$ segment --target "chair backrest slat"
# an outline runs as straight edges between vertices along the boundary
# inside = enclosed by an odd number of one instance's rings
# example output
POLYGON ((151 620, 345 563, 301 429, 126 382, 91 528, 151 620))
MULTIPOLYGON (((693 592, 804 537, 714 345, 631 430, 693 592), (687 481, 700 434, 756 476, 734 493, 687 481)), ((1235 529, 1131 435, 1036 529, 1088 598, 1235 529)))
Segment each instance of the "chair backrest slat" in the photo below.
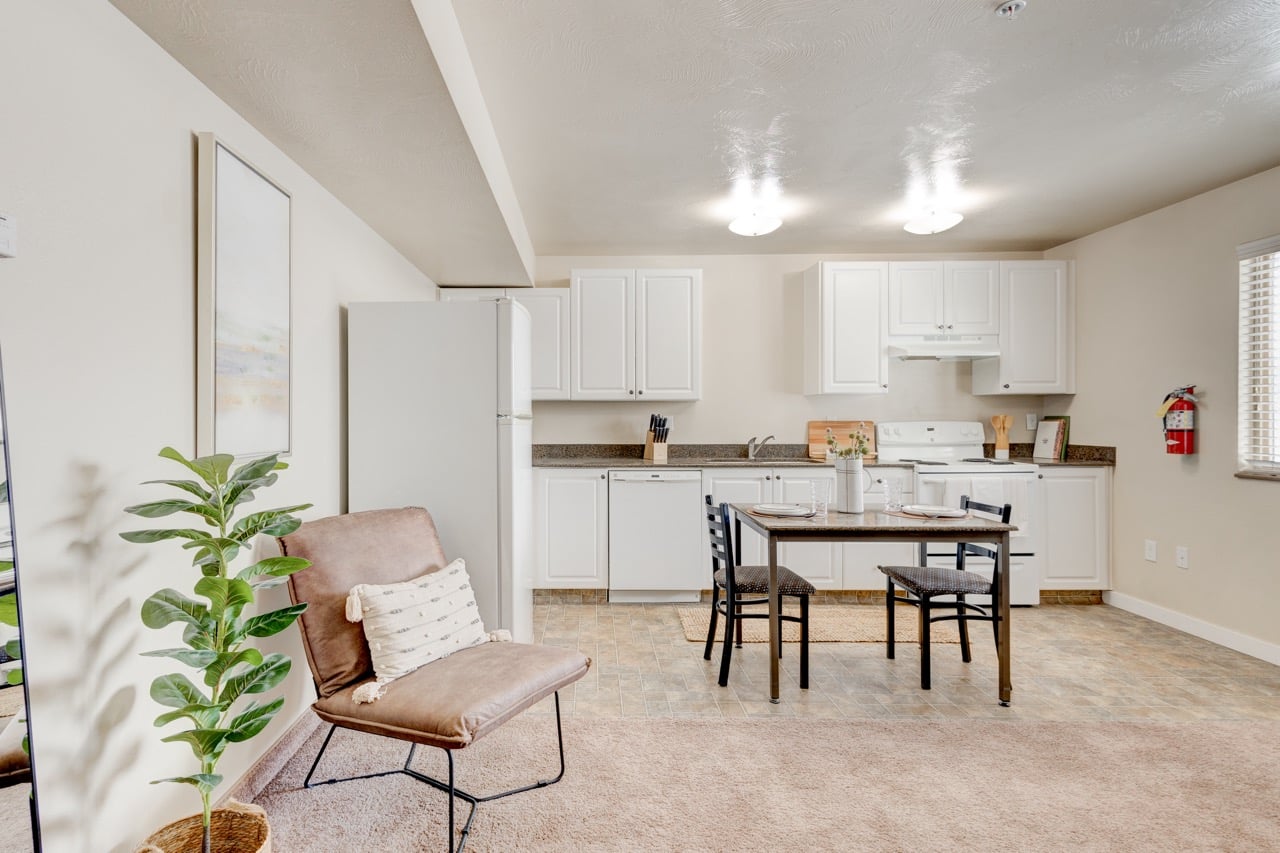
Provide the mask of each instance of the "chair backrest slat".
MULTIPOLYGON (((976 512, 993 517, 992 519, 1007 524, 1011 518, 1012 506, 1007 503, 1002 506, 981 502, 971 499, 967 494, 961 497, 961 508, 967 511, 976 512)), ((957 568, 963 569, 966 555, 980 556, 994 560, 997 560, 999 554, 997 546, 992 545, 962 542, 957 544, 957 568)))

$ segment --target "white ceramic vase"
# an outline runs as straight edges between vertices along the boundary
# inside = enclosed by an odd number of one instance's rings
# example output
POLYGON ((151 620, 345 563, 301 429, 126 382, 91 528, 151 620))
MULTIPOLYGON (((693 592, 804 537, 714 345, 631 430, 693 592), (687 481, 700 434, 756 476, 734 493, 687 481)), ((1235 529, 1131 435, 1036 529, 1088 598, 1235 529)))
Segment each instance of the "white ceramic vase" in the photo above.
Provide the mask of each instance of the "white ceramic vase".
POLYGON ((838 512, 853 513, 864 513, 863 470, 863 457, 841 457, 835 460, 836 480, 836 508, 838 512))

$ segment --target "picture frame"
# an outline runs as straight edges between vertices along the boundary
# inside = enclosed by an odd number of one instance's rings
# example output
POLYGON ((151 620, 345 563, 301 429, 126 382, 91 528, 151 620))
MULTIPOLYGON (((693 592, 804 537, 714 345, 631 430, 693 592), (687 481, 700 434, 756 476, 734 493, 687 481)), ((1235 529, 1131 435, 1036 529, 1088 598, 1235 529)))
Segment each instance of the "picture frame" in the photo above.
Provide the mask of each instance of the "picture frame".
POLYGON ((1064 452, 1066 424, 1057 418, 1042 417, 1037 427, 1032 456, 1034 460, 1047 461, 1061 461, 1064 452))
POLYGON ((238 457, 291 453, 291 196, 284 188, 209 131, 197 135, 197 266, 196 455, 223 453, 238 457))

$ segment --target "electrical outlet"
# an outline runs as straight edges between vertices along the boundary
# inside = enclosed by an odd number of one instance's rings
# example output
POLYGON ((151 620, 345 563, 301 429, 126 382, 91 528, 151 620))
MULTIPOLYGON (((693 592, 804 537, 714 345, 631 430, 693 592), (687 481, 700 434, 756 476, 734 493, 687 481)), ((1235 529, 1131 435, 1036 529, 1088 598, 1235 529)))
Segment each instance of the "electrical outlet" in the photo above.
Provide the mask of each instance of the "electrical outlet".
POLYGON ((1027 413, 1025 416, 1025 421, 1027 430, 1032 432, 1036 431, 1039 418, 1035 413, 1027 413))
POLYGON ((1175 548, 1175 563, 1176 567, 1184 569, 1189 569, 1189 550, 1187 546, 1182 545, 1175 548))
POLYGON ((1146 539, 1148 540, 1144 540, 1144 558, 1146 561, 1155 562, 1157 561, 1157 544, 1155 540, 1146 539))

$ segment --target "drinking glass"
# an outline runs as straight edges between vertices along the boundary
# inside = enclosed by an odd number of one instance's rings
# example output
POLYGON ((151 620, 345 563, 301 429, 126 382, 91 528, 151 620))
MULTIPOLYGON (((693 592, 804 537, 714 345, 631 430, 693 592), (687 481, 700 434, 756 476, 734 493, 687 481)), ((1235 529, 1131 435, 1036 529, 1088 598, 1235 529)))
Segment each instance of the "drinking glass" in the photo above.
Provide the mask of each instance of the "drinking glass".
POLYGON ((830 498, 831 483, 826 479, 811 481, 811 510, 819 517, 826 517, 830 498))
POLYGON ((885 511, 899 511, 902 509, 901 488, 898 481, 890 478, 879 478, 883 486, 885 498, 885 511))

